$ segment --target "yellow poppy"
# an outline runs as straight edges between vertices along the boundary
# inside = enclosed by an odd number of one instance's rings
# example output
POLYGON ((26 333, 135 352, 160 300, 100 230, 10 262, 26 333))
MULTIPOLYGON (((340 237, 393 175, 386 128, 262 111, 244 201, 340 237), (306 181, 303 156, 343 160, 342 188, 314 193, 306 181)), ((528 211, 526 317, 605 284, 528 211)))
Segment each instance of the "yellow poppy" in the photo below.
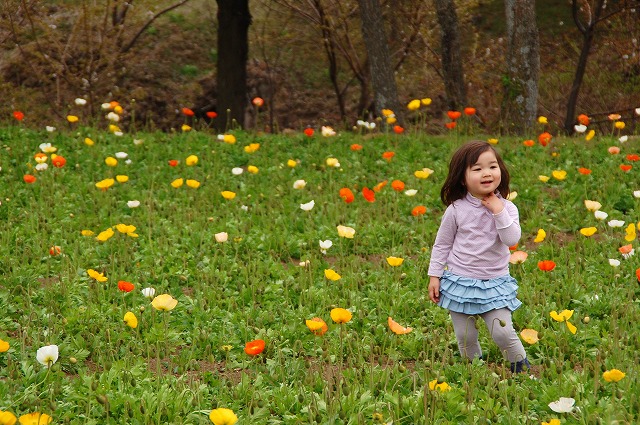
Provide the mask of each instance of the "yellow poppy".
POLYGON ((96 183, 95 185, 97 188, 105 190, 111 187, 115 182, 115 180, 111 178, 108 178, 96 183))
POLYGON ((542 116, 538 117, 538 122, 541 124, 548 124, 548 121, 546 117, 542 116))
POLYGON ((548 422, 542 422, 542 424, 540 425, 561 425, 561 423, 559 419, 553 418, 555 419, 552 419, 548 422))
POLYGON ((494 138, 491 138, 486 141, 490 144, 496 145, 499 142, 498 139, 494 138))
POLYGON ((257 174, 259 171, 258 167, 251 165, 250 164, 247 168, 247 171, 252 174, 257 174))
POLYGON ((297 163, 295 160, 291 159, 290 158, 287 162, 287 166, 291 168, 292 168, 296 167, 297 163))
POLYGON ((221 194, 223 197, 224 198, 228 200, 234 199, 236 195, 236 193, 231 191, 222 191, 221 194))
POLYGON ((390 256, 391 257, 387 257, 386 260, 389 265, 394 267, 399 266, 403 263, 404 259, 402 258, 390 256))
POLYGON ((195 155, 189 155, 185 160, 185 164, 188 166, 192 166, 197 164, 198 162, 198 157, 195 155))
POLYGON ((355 234, 355 229, 352 228, 347 226, 339 225, 337 227, 338 234, 341 238, 342 237, 350 239, 353 239, 355 234))
POLYGON ((103 242, 107 241, 109 239, 114 235, 114 232, 112 228, 109 228, 101 232, 96 236, 96 240, 103 242))
POLYGON ((199 187, 201 183, 199 181, 192 179, 187 179, 186 182, 187 186, 188 186, 195 189, 199 187))
POLYGON ((117 166, 118 162, 119 161, 115 158, 110 156, 105 159, 105 164, 108 166, 113 167, 117 166))
POLYGON ((130 311, 125 314, 124 319, 125 324, 133 329, 135 329, 138 325, 138 321, 137 317, 130 311))
POLYGON ((215 425, 233 425, 239 420, 235 414, 231 409, 225 408, 216 408, 218 409, 213 409, 210 413, 209 417, 211 422, 215 425))
POLYGON ((126 175, 118 175, 117 174, 116 179, 119 183, 124 183, 128 181, 129 179, 130 178, 126 175))
POLYGON ((88 275, 92 278, 99 282, 104 282, 108 280, 107 276, 106 278, 102 273, 100 273, 93 269, 88 269, 87 272, 88 275))
POLYGON ((537 331, 533 329, 530 329, 526 328, 528 329, 523 329, 520 333, 520 335, 524 341, 530 344, 534 344, 538 342, 539 340, 539 335, 537 331))
POLYGON ((432 99, 430 98, 422 98, 421 101, 422 105, 427 106, 431 104, 432 103, 432 99))
POLYGON ((566 178, 567 174, 567 172, 563 170, 555 170, 552 172, 552 176, 556 179, 559 180, 563 180, 566 178))
POLYGON ((581 228, 580 230, 580 233, 585 236, 589 237, 593 235, 597 232, 597 228, 595 227, 589 227, 585 228, 581 228))
POLYGON ((132 237, 138 237, 138 235, 134 233, 136 229, 136 226, 132 225, 128 225, 120 223, 116 225, 116 229, 121 233, 126 234, 132 237))
POLYGON ((584 203, 588 211, 593 212, 598 211, 601 207, 602 206, 600 202, 589 200, 585 200, 584 203))
POLYGON ((330 315, 333 321, 340 324, 349 322, 352 318, 352 313, 349 311, 343 308, 335 308, 331 310, 330 315))
POLYGON ((46 414, 38 412, 31 413, 20 416, 19 421, 20 425, 46 425, 52 422, 53 418, 46 414))
POLYGON ((546 183, 550 178, 550 177, 543 175, 539 175, 538 178, 541 182, 546 183))
POLYGON ((87 146, 93 146, 95 143, 92 139, 88 138, 86 138, 85 137, 84 142, 87 146))
POLYGON ((95 233, 93 231, 86 229, 85 229, 81 231, 82 236, 93 236, 95 233))
POLYGON ((441 392, 443 392, 451 390, 451 388, 446 382, 438 383, 438 379, 435 379, 429 382, 429 389, 433 391, 437 390, 441 392))
POLYGON ((410 111, 414 111, 420 108, 421 104, 421 101, 417 99, 413 99, 415 100, 411 100, 407 105, 407 107, 410 111))
POLYGON ((175 188, 177 188, 181 187, 184 183, 184 179, 182 178, 178 178, 171 182, 171 186, 175 188))
POLYGON ((540 243, 544 241, 546 237, 546 233, 545 230, 541 229, 539 229, 536 237, 534 240, 535 243, 540 243))
POLYGON ((192 130, 192 127, 186 124, 184 124, 181 126, 181 130, 184 132, 187 132, 192 130))
POLYGON ((550 312, 550 317, 556 321, 561 322, 568 320, 573 316, 574 310, 567 310, 565 309, 559 313, 555 310, 550 312))
POLYGON ((614 125, 616 129, 618 129, 620 130, 625 128, 625 123, 622 121, 616 121, 614 125))
POLYGON ((586 142, 587 141, 590 141, 595 135, 595 129, 594 131, 593 129, 589 131, 585 137, 586 142))
POLYGON ((325 269, 324 272, 326 278, 333 281, 336 281, 341 279, 341 275, 331 269, 325 269))
POLYGON ((414 172, 414 176, 417 178, 424 179, 428 178, 432 173, 433 175, 434 170, 427 168, 422 168, 424 169, 420 170, 414 172))
POLYGON ((170 311, 174 309, 178 303, 177 299, 174 299, 171 295, 167 294, 163 294, 155 297, 152 301, 152 306, 156 309, 162 311, 170 311))
POLYGON ((260 148, 260 144, 258 143, 252 143, 247 146, 244 147, 244 151, 247 153, 253 153, 257 151, 260 148))
POLYGON ((16 417, 13 413, 6 411, 4 411, 0 410, 0 424, 5 425, 13 425, 17 422, 17 418, 16 417))
POLYGON ((610 369, 612 370, 608 370, 603 373, 603 378, 608 382, 617 382, 624 378, 626 375, 625 373, 617 369, 610 369))
POLYGON ((76 116, 72 115, 68 115, 67 117, 67 121, 70 123, 73 123, 78 122, 79 118, 76 116))
POLYGON ((8 351, 10 347, 10 344, 7 342, 1 339, 0 340, 0 353, 2 353, 8 351))
POLYGON ((227 143, 228 144, 235 144, 236 142, 236 138, 234 135, 230 134, 224 134, 222 138, 223 142, 227 143))

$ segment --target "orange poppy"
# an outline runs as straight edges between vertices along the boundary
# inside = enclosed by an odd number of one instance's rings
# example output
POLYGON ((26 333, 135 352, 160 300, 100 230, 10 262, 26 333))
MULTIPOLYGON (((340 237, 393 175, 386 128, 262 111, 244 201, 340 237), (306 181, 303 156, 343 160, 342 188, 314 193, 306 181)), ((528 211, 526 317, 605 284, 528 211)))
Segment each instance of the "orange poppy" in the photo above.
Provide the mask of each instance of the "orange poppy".
POLYGON ((358 151, 362 149, 363 147, 362 145, 358 144, 352 144, 350 147, 351 150, 354 151, 358 151))
POLYGON ((208 111, 207 113, 206 111, 206 116, 211 119, 215 119, 217 116, 218 115, 217 112, 213 111, 208 111))
POLYGON ((583 114, 579 114, 577 118, 578 122, 582 125, 588 126, 590 123, 590 119, 587 115, 583 114))
POLYGON ((191 117, 195 115, 194 111, 189 108, 184 107, 183 109, 182 107, 182 113, 186 116, 191 117))
POLYGON ((636 276, 638 281, 640 282, 640 268, 636 269, 636 276))
POLYGON ((366 187, 365 186, 362 190, 362 194, 365 199, 369 202, 374 202, 375 200, 375 192, 372 190, 366 187))
POLYGON ((454 129, 456 127, 457 123, 454 121, 446 123, 445 122, 445 127, 450 130, 454 129))
POLYGON ((627 172, 631 170, 632 168, 632 166, 627 164, 621 164, 620 167, 621 170, 625 172, 627 172))
POLYGON ((450 119, 455 121, 457 119, 461 117, 461 112, 457 111, 448 111, 447 114, 450 119))
POLYGON ((252 101, 253 105, 257 107, 260 107, 264 105, 264 100, 260 97, 255 97, 252 101))
POLYGON ((394 190, 399 192, 403 190, 404 190, 405 186, 404 182, 403 182, 399 180, 394 180, 393 182, 392 180, 391 186, 394 190))
POLYGON ((608 117, 609 120, 616 121, 620 119, 622 115, 614 113, 613 114, 609 114, 608 117))
POLYGON ((629 254, 632 250, 633 252, 633 248, 632 244, 628 244, 623 246, 618 249, 619 252, 624 255, 625 254, 629 254))
POLYGON ((414 216, 419 216, 425 214, 426 212, 427 211, 425 206, 419 205, 421 206, 417 206, 412 209, 411 214, 414 216))
POLYGON ((29 184, 33 183, 37 180, 35 176, 28 174, 27 174, 23 176, 23 179, 25 183, 29 183, 29 184))
POLYGON ((348 188, 343 188, 339 190, 339 195, 346 203, 350 203, 353 202, 355 198, 353 192, 348 188))
POLYGON ((549 133, 548 132, 544 132, 540 134, 538 138, 539 143, 543 146, 547 146, 550 141, 551 141, 553 136, 549 133))
POLYGON ((261 339, 257 339, 257 340, 250 341, 245 344, 245 348, 244 349, 245 353, 251 356, 255 356, 263 352, 263 351, 265 347, 265 341, 261 339))
POLYGON ((469 116, 475 115, 476 113, 476 109, 472 107, 468 107, 464 108, 464 113, 469 116))
POLYGON ((51 256, 55 256, 61 254, 61 247, 59 246, 51 246, 49 252, 51 256))
POLYGON ((510 251, 513 251, 517 250, 518 246, 517 242, 516 244, 508 247, 510 251))
POLYGON ((177 161, 179 160, 172 159, 174 160, 169 160, 168 163, 171 167, 173 167, 177 166, 179 162, 177 161))
POLYGON ((409 333, 413 330, 411 327, 403 327, 392 319, 391 317, 388 317, 388 325, 391 330, 396 334, 401 335, 409 333))
POLYGON ((129 282, 121 280, 122 281, 118 281, 118 288, 120 291, 127 292, 127 293, 133 291, 135 287, 131 282, 129 282))
POLYGON ((59 155, 58 155, 54 157, 56 158, 52 158, 52 163, 56 168, 60 168, 64 166, 66 163, 66 159, 63 157, 59 155))
POLYGON ((13 114, 14 118, 19 121, 22 121, 24 118, 24 113, 20 111, 14 111, 13 114))
POLYGON ((303 131, 306 136, 308 137, 312 137, 314 134, 314 129, 309 127, 303 131))
POLYGON ((531 147, 535 145, 535 141, 533 140, 525 140, 523 143, 523 145, 527 147, 531 147))
POLYGON ((395 153, 390 151, 389 151, 382 153, 382 157, 388 161, 390 161, 395 155, 395 153))
POLYGON ((626 159, 630 161, 635 161, 633 162, 640 160, 640 156, 636 154, 628 154, 627 156, 626 154, 626 159))
POLYGON ((592 173, 592 170, 588 169, 589 168, 580 167, 578 170, 580 174, 584 175, 588 175, 592 173))
POLYGON ((556 263, 554 261, 548 260, 538 261, 538 268, 542 271, 551 271, 556 267, 556 263))
POLYGON ((376 192, 380 192, 382 189, 388 182, 386 179, 385 181, 383 181, 374 186, 373 189, 376 192))
POLYGON ((307 323, 307 325, 312 333, 318 336, 322 336, 323 335, 327 332, 328 328, 328 326, 324 320, 318 317, 315 317, 306 322, 317 322, 322 325, 318 328, 316 328, 316 324, 311 323, 307 323))
POLYGON ((395 125, 393 128, 394 133, 398 134, 402 134, 404 132, 404 128, 398 125, 395 125))

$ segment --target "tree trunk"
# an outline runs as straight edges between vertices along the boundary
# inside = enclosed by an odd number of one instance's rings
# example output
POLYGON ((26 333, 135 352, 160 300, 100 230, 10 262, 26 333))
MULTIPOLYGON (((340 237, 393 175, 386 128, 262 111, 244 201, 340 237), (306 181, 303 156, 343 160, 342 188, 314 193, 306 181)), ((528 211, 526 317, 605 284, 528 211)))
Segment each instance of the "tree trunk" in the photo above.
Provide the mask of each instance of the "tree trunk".
POLYGON ((435 0, 436 9, 438 22, 441 30, 441 57, 443 76, 447 101, 447 106, 449 110, 459 110, 467 105, 466 91, 465 88, 463 67, 461 58, 457 16, 453 0, 435 0))
POLYGON ((523 134, 533 129, 537 114, 539 68, 540 68, 539 45, 539 37, 536 23, 535 0, 505 0, 507 28, 507 74, 504 85, 505 91, 502 106, 502 115, 509 126, 507 130, 519 134, 523 134))
POLYGON ((248 29, 251 23, 251 17, 249 9, 249 0, 217 0, 218 8, 218 47, 217 70, 217 89, 218 93, 217 106, 218 117, 216 123, 218 130, 225 131, 235 121, 239 126, 244 126, 245 109, 247 104, 247 71, 246 67, 248 55, 248 29))
POLYGON ((404 110, 402 110, 399 103, 395 78, 391 64, 391 59, 382 16, 382 9, 378 0, 358 0, 360 11, 362 32, 367 53, 376 110, 377 115, 383 109, 391 109, 395 114, 399 124, 403 125, 404 110))

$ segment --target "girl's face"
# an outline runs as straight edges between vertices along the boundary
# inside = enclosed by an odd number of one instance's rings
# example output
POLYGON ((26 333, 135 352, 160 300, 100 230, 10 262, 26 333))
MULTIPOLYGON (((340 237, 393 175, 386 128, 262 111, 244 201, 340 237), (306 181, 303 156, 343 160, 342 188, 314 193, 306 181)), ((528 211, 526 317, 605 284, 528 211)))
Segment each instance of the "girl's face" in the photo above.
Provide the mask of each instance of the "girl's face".
POLYGON ((501 171, 495 153, 491 150, 487 150, 480 155, 476 163, 468 167, 465 174, 465 185, 469 193, 476 198, 482 199, 496 190, 501 182, 501 171))

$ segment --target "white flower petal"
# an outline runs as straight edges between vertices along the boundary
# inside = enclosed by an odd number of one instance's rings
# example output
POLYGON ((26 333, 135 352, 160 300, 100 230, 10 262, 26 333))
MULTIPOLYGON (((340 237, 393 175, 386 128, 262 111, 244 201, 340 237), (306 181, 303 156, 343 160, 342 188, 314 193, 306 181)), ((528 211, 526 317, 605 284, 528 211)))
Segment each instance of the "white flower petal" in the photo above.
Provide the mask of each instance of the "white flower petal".
POLYGON ((143 296, 149 299, 153 299, 155 296, 155 289, 151 287, 147 287, 147 288, 142 289, 141 293, 142 291, 143 296))
POLYGON ((579 133, 584 133, 586 130, 587 128, 588 127, 582 124, 579 124, 574 126, 575 131, 579 133))
POLYGON ((418 191, 415 189, 409 189, 404 192, 404 194, 407 196, 414 196, 416 195, 418 191))
POLYGON ((216 241, 219 243, 223 243, 227 241, 228 240, 228 236, 227 232, 219 232, 221 233, 216 233, 214 236, 216 241))
POLYGON ((305 180, 296 180, 293 184, 293 188, 296 189, 303 189, 305 188, 307 183, 306 182, 305 180))
POLYGON ((620 261, 616 259, 608 259, 609 263, 612 267, 616 267, 620 266, 620 261))
POLYGON ((620 227, 624 226, 625 222, 621 220, 612 220, 608 222, 608 224, 609 226, 614 228, 616 227, 620 227))
POLYGON ((302 204, 300 204, 300 208, 305 211, 309 211, 312 210, 315 204, 315 202, 316 201, 312 200, 310 202, 302 204))
POLYGON ((232 170, 232 174, 235 175, 241 175, 243 172, 244 171, 243 168, 239 167, 234 167, 232 170))
POLYGON ((140 206, 140 201, 136 200, 132 200, 127 202, 127 206, 130 208, 136 208, 140 206))
POLYGON ((560 399, 556 401, 549 403, 550 409, 557 413, 569 413, 573 411, 575 403, 575 399, 571 398, 564 397, 560 397, 560 399))
POLYGON ((38 349, 36 354, 36 358, 39 363, 48 367, 54 364, 58 360, 59 354, 59 350, 57 345, 47 345, 49 346, 44 346, 38 349))
POLYGON ((120 159, 124 159, 127 158, 128 154, 125 152, 116 152, 115 154, 116 158, 120 159))
POLYGON ((599 211, 595 211, 594 214, 595 218, 599 220, 603 220, 607 218, 608 216, 608 214, 606 212, 598 210, 599 211))

